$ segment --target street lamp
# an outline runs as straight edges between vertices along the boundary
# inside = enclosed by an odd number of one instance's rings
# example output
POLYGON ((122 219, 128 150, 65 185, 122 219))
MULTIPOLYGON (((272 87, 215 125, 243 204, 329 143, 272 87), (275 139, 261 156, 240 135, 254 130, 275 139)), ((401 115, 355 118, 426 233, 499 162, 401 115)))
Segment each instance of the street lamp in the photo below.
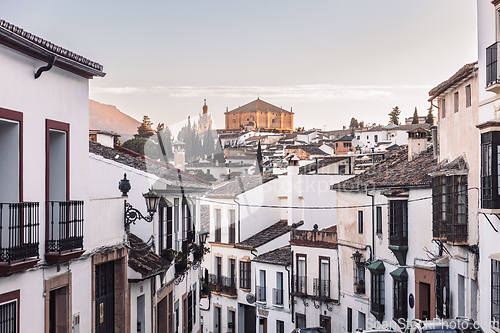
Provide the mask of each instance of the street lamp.
POLYGON ((359 266, 361 262, 362 255, 357 249, 355 253, 353 253, 352 257, 351 257, 356 265, 357 266, 359 266))
MULTIPOLYGON (((125 200, 125 205, 124 224, 126 232, 129 233, 130 229, 130 224, 135 224, 135 221, 142 219, 149 223, 153 221, 153 218, 157 208, 159 202, 160 196, 154 191, 151 189, 146 193, 142 195, 145 199, 148 215, 145 216, 138 210, 126 201, 125 200)), ((123 195, 121 196, 126 196, 131 187, 129 182, 126 178, 125 174, 123 179, 120 182, 119 188, 123 195)))
POLYGON ((208 237, 209 234, 206 230, 205 232, 199 233, 199 240, 201 245, 204 245, 208 237))

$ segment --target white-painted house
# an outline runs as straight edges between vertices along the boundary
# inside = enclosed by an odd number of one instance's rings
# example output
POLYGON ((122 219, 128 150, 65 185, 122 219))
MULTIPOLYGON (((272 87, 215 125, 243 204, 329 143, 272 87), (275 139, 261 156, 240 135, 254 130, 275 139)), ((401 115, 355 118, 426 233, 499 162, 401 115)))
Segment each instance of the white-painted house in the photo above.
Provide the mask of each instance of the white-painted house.
MULTIPOLYGON (((123 234, 115 234, 114 220, 109 219, 107 239, 100 241, 94 238, 91 216, 102 222, 101 216, 94 209, 95 203, 88 200, 88 79, 105 76, 102 66, 29 33, 0 19, 0 64, 2 75, 0 101, 0 136, 2 140, 0 172, 0 332, 28 332, 56 330, 67 331, 73 326, 83 332, 90 332, 93 326, 94 313, 91 301, 93 279, 92 261, 98 256, 96 248, 119 240, 123 234)), ((117 206, 110 204, 109 212, 116 211, 117 206)))

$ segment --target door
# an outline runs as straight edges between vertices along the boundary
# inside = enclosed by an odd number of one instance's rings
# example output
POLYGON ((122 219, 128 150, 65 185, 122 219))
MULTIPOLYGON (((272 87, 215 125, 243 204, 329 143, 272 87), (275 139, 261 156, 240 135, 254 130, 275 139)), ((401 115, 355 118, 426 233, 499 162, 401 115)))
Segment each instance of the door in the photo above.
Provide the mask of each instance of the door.
POLYGON ((267 333, 267 318, 259 318, 259 333, 267 333))
POLYGON ((68 331, 68 303, 68 289, 65 285, 65 287, 60 288, 50 291, 49 302, 49 333, 64 333, 68 331))
POLYGON ((320 315, 320 326, 324 328, 325 328, 328 333, 331 333, 331 318, 326 316, 320 315))
POLYGON ((256 308, 252 306, 249 306, 245 305, 244 321, 245 325, 245 333, 256 333, 256 308))
POLYGON ((419 285, 419 305, 420 311, 419 318, 423 320, 430 319, 430 284, 420 282, 419 285))
POLYGON ((214 307, 214 333, 221 333, 221 326, 220 328, 221 322, 221 309, 218 307, 214 307))
POLYGON ((95 319, 96 333, 114 333, 114 261, 95 266, 95 319))

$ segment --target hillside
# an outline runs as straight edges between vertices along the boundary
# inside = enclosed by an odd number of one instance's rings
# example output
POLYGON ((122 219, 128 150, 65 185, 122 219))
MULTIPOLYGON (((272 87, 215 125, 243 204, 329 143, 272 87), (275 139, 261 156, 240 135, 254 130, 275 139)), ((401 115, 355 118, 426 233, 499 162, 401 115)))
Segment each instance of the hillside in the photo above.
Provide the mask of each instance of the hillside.
POLYGON ((133 118, 125 114, 112 105, 103 104, 90 99, 89 102, 89 129, 96 129, 120 134, 121 136, 120 140, 123 142, 133 137, 133 136, 137 131, 137 127, 140 126, 140 122, 133 118))

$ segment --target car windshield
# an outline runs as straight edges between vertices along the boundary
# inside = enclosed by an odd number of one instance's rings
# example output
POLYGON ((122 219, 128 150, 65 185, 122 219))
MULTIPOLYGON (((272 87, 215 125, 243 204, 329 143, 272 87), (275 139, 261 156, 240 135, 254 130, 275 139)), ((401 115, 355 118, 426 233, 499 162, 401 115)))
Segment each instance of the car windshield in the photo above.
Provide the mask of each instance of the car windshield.
POLYGON ((430 330, 424 330, 424 332, 429 333, 460 333, 460 330, 454 329, 432 329, 430 330))

